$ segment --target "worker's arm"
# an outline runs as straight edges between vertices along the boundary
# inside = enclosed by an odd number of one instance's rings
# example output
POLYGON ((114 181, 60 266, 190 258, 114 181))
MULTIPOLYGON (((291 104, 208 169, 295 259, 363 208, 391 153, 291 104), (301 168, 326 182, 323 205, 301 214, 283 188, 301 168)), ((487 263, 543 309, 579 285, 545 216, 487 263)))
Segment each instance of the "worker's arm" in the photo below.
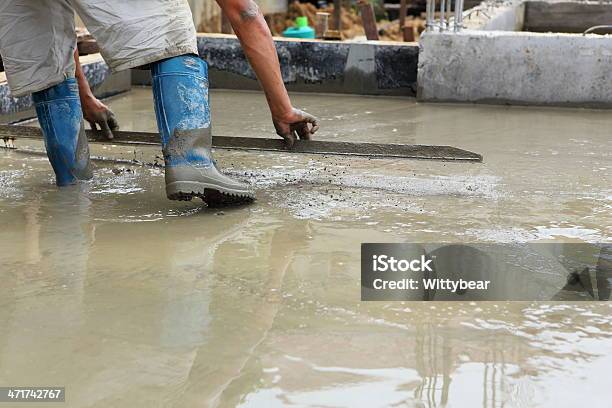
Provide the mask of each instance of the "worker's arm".
POLYGON ((97 129, 96 125, 100 126, 100 128, 104 133, 108 139, 113 139, 112 130, 116 130, 119 128, 118 123, 112 111, 104 104, 95 97, 92 92, 79 62, 79 57, 78 50, 75 50, 74 56, 76 68, 75 76, 78 83, 81 106, 84 119, 88 121, 92 129, 97 129))
POLYGON ((241 43, 242 47, 264 90, 271 112, 273 121, 277 134, 282 137, 291 145, 297 136, 304 139, 310 139, 311 135, 315 133, 318 128, 316 118, 309 114, 294 108, 291 103, 282 79, 279 61, 269 28, 257 6, 252 0, 216 0, 229 20, 241 43))

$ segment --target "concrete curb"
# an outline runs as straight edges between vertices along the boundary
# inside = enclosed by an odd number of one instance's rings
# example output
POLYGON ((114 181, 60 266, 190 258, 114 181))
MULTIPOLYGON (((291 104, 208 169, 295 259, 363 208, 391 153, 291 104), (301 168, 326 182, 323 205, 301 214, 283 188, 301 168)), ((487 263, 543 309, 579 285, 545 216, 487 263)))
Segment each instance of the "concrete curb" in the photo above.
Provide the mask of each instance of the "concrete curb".
POLYGON ((460 33, 428 33, 421 38, 421 51, 418 74, 418 99, 422 101, 469 102, 501 104, 571 106, 606 108, 612 107, 612 81, 609 76, 612 63, 612 37, 608 36, 545 33, 474 31, 467 30, 460 33))

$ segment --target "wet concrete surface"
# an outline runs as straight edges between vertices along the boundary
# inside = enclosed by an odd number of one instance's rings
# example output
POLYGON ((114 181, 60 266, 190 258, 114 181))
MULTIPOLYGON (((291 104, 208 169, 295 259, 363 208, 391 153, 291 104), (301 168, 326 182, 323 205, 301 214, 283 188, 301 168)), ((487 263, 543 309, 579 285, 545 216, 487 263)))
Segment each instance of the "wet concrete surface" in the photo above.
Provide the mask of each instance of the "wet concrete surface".
MULTIPOLYGON (((478 303, 360 302, 359 250, 361 242, 490 242, 560 240, 576 242, 611 242, 612 117, 606 111, 414 104, 413 100, 297 94, 293 103, 321 117, 320 139, 396 143, 447 144, 483 154, 484 164, 345 158, 268 153, 218 151, 215 158, 226 171, 258 186, 257 203, 243 208, 207 209, 200 202, 178 203, 165 200, 162 168, 125 163, 95 162, 94 181, 58 191, 47 158, 0 149, 0 385, 66 385, 67 406, 82 407, 308 406, 345 407, 405 406, 410 407, 605 407, 609 405, 609 368, 612 363, 612 309, 608 303, 478 303)), ((212 91, 213 134, 268 137, 274 134, 263 96, 259 93, 212 91)), ((150 90, 137 89, 110 102, 124 130, 155 130, 150 90)), ((153 163, 159 149, 92 145, 92 155, 153 163)), ((16 141, 18 148, 41 149, 40 142, 16 141)))

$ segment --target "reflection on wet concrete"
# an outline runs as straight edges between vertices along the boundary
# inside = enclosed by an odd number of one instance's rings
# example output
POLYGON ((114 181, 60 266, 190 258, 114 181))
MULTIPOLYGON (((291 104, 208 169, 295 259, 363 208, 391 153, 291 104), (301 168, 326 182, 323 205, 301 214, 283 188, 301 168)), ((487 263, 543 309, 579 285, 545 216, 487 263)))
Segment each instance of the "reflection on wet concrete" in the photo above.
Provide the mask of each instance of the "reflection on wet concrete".
MULTIPOLYGON (((486 157, 483 165, 453 164, 224 152, 216 154, 220 164, 236 175, 258 185, 258 202, 244 209, 210 210, 197 203, 176 203, 165 200, 162 169, 138 165, 97 163, 94 181, 68 190, 56 190, 47 159, 0 150, 0 384, 65 384, 69 407, 299 406, 528 407, 607 406, 612 348, 612 310, 607 303, 449 302, 360 302, 359 249, 362 242, 444 242, 553 240, 584 242, 610 241, 610 181, 604 169, 610 166, 610 115, 582 110, 524 109, 416 105, 401 99, 375 99, 376 105, 358 98, 296 95, 297 103, 320 115, 330 130, 319 137, 441 143, 478 151, 486 157), (351 132, 363 124, 368 132, 351 132)), ((212 92, 216 134, 268 135, 271 131, 258 94, 212 92), (227 122, 240 108, 251 121, 233 127, 227 122)), ((112 101, 125 129, 148 130, 155 125, 146 90, 112 101)), ((92 154, 153 162, 158 150, 94 145, 92 154)))

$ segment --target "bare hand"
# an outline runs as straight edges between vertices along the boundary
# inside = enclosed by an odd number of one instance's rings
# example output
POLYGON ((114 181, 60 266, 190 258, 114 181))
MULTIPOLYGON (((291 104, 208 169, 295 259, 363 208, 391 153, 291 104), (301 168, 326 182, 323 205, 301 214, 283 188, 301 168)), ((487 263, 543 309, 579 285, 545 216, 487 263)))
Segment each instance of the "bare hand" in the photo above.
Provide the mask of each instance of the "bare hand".
POLYGON ((84 119, 88 121, 92 130, 97 130, 98 125, 108 140, 113 139, 113 130, 118 130, 119 126, 114 114, 106 105, 93 96, 81 101, 83 115, 84 119))
POLYGON ((317 119, 312 115, 298 109, 294 108, 289 114, 279 118, 273 116, 273 121, 277 134, 284 139, 288 148, 292 147, 297 138, 302 139, 309 140, 318 129, 317 119))

